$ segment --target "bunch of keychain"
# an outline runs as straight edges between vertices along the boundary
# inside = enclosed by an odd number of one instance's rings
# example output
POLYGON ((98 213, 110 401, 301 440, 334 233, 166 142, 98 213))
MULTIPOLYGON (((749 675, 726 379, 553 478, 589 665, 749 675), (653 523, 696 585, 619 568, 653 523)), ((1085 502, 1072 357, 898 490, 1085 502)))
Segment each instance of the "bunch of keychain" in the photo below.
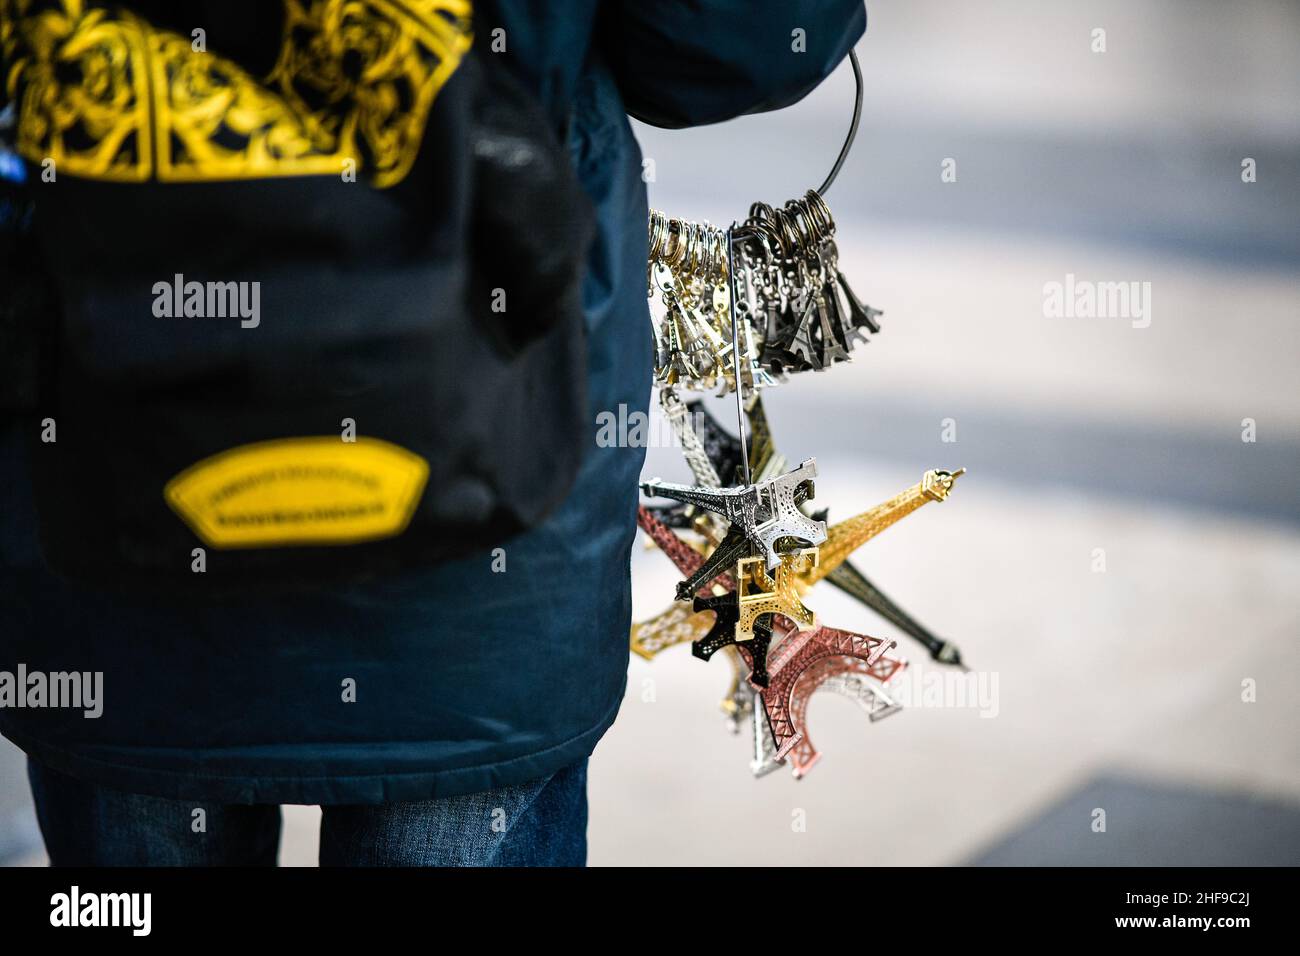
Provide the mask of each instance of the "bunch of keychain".
POLYGON ((802 599, 823 578, 855 598, 926 647, 934 661, 963 667, 957 647, 935 637, 880 591, 847 559, 868 540, 929 501, 944 501, 962 471, 928 470, 917 484, 853 518, 828 526, 825 511, 814 512, 816 461, 808 458, 792 468, 774 446, 760 391, 801 371, 822 370, 848 359, 855 343, 880 331, 879 312, 859 302, 840 269, 833 216, 819 193, 813 190, 778 209, 756 202, 744 222, 728 230, 650 212, 647 297, 651 298, 660 404, 678 439, 695 483, 642 482, 644 493, 673 503, 639 508, 638 524, 683 574, 670 608, 631 629, 631 651, 647 659, 676 644, 690 643, 693 655, 706 661, 722 651, 732 665, 732 681, 721 706, 734 733, 748 725, 753 740, 752 772, 758 777, 786 764, 801 778, 819 758, 805 727, 808 699, 819 689, 833 690, 857 700, 873 722, 900 710, 888 687, 908 663, 894 653, 897 642, 824 625, 802 599), (734 437, 709 416, 698 399, 683 399, 682 390, 735 392, 749 429, 734 437))
POLYGON ((656 345, 655 376, 658 383, 696 390, 734 391, 762 388, 786 381, 789 373, 824 369, 848 359, 856 344, 879 331, 879 312, 860 302, 840 268, 833 216, 819 192, 812 190, 778 208, 755 202, 746 221, 728 231, 709 224, 671 218, 656 210, 650 213, 647 281, 656 345), (737 326, 733 329, 732 298, 737 326), (740 348, 733 348, 733 330, 740 348))

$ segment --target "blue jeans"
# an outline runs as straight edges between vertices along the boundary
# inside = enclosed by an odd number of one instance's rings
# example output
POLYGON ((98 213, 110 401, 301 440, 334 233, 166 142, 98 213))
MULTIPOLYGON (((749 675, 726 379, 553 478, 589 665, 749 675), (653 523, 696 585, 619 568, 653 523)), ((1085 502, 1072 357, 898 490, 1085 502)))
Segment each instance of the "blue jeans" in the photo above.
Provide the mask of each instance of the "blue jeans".
MULTIPOLYGON (((319 861, 322 866, 583 866, 586 858, 586 759, 545 778, 519 785, 460 796, 424 801, 322 808, 319 861)), ((53 866, 275 866, 281 825, 280 807, 273 805, 224 805, 124 793, 81 781, 29 760, 29 776, 46 848, 53 866)))

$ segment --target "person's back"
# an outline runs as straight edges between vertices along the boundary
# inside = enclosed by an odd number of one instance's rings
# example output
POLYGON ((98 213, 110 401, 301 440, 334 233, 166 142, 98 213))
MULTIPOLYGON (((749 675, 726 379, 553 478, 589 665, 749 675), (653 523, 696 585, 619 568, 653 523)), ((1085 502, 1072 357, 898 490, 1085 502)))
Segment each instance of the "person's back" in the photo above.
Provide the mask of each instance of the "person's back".
MULTIPOLYGON (((647 205, 639 152, 626 115, 660 126, 691 126, 787 105, 807 93, 841 60, 866 25, 861 3, 855 2, 682 2, 481 0, 473 4, 474 46, 486 69, 507 69, 537 100, 568 152, 597 220, 583 287, 589 433, 578 477, 563 502, 541 525, 501 543, 444 562, 292 595, 169 600, 74 585, 46 568, 37 541, 30 473, 43 413, 41 389, 22 406, 0 411, 0 485, 7 513, 0 535, 0 670, 102 675, 100 714, 60 707, 0 708, 0 731, 28 752, 43 832, 54 863, 271 862, 281 802, 323 805, 322 861, 342 863, 581 863, 585 856, 585 760, 616 715, 625 687, 630 606, 629 562, 643 449, 596 443, 596 418, 607 410, 646 411, 652 363, 645 295, 647 205), (114 838, 114 819, 157 819, 157 829, 131 839, 114 838), (210 838, 191 839, 188 807, 208 807, 210 838), (182 816, 164 822, 175 801, 185 801, 182 816), (791 45, 794 29, 804 30, 806 46, 791 45)), ((220 38, 240 30, 273 53, 282 31, 276 3, 127 3, 142 20, 209 28, 204 55, 221 55, 220 38)), ((426 16, 444 3, 373 4, 426 16)), ((27 190, 57 189, 69 174, 51 183, 30 176, 27 190)), ((13 23, 5 23, 3 57, 14 57, 13 23)), ((291 12, 331 4, 285 0, 291 12)), ((74 5, 49 2, 30 7, 69 11, 74 5)), ((111 235, 116 223, 89 224, 111 235)), ((23 153, 38 173, 41 156, 23 153)))

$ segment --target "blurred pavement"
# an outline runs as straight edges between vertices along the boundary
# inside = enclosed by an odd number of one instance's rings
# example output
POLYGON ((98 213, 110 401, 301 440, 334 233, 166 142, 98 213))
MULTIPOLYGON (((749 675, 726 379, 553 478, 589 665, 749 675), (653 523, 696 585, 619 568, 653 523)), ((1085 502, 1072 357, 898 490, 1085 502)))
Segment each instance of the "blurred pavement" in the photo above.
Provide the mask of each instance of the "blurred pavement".
MULTIPOLYGON (((799 377, 766 397, 777 444, 789 458, 818 457, 817 502, 842 519, 894 495, 931 467, 969 467, 947 503, 929 505, 866 545, 855 559, 871 579, 998 681, 998 715, 915 706, 873 725, 846 699, 818 694, 808 721, 824 759, 805 779, 748 776, 748 740, 729 737, 715 705, 729 679, 725 662, 700 663, 683 646, 631 665, 625 709, 592 761, 592 864, 1235 863, 1300 862, 1300 391, 1296 383, 1300 344, 1300 12, 1295 4, 949 2, 873 0, 869 33, 859 47, 867 93, 859 139, 828 200, 837 217, 844 270, 863 299, 885 310, 884 331, 846 367, 799 377), (1043 285, 1071 274, 1085 280, 1151 282, 1152 321, 1044 318, 1043 285), (1107 29, 1107 53, 1090 52, 1092 28, 1107 29), (1258 182, 1241 182, 1241 158, 1257 160, 1258 182), (957 183, 940 182, 941 161, 957 160, 957 183), (1242 443, 1242 419, 1255 419, 1258 442, 1242 443), (1107 832, 1093 833, 1093 810, 1107 810, 1107 832), (957 442, 941 441, 944 419, 955 422, 957 442), (1245 679, 1255 680, 1256 702, 1242 702, 1245 679), (1105 549, 1106 571, 1093 572, 1095 548, 1105 549)), ((698 131, 637 130, 656 170, 650 201, 671 214, 730 221, 757 199, 778 203, 821 181, 849 119, 852 83, 847 66, 800 106, 698 131)), ((667 607, 675 574, 662 554, 638 551, 633 561, 638 618, 667 607)), ((895 630, 824 584, 807 600, 828 622, 882 636, 895 630)), ((686 479, 675 451, 653 449, 645 474, 686 479)), ((925 652, 899 634, 899 650, 927 671, 925 652)))

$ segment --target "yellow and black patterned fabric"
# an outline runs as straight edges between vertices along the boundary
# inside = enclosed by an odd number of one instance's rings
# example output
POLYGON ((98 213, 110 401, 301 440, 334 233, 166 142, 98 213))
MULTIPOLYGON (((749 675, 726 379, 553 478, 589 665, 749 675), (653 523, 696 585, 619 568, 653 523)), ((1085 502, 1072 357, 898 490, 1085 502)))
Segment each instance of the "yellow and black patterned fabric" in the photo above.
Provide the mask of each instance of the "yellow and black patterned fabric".
POLYGON ((56 292, 56 305, 28 320, 40 325, 39 415, 57 422, 57 443, 40 443, 33 456, 44 548, 51 563, 69 575, 117 587, 213 592, 310 587, 443 560, 534 526, 564 497, 585 449, 585 347, 580 298, 581 267, 591 232, 591 213, 550 117, 495 59, 474 52, 470 0, 250 0, 102 3, 79 0, 0 0, 0 89, 13 110, 12 141, 25 166, 39 256, 56 292), (195 549, 204 550, 205 571, 194 574, 195 549))

